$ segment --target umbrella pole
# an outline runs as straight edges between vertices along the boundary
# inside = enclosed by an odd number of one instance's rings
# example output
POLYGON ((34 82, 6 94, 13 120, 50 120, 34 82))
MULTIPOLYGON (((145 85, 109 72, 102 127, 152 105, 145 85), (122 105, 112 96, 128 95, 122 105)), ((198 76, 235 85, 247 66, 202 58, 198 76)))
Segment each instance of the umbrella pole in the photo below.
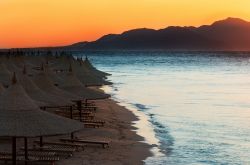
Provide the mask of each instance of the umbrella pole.
POLYGON ((71 136, 72 141, 74 138, 74 133, 72 131, 71 136))
POLYGON ((13 137, 12 140, 12 164, 15 165, 16 165, 16 137, 13 137))
POLYGON ((40 147, 43 147, 43 138, 44 137, 40 136, 40 147))
POLYGON ((70 106, 70 118, 73 119, 73 108, 74 107, 70 106))
POLYGON ((82 105, 80 100, 79 104, 80 108, 79 106, 80 112, 80 121, 82 121, 82 105))
POLYGON ((29 164, 28 163, 27 161, 28 159, 28 141, 26 136, 24 139, 25 155, 25 165, 29 164))
POLYGON ((80 123, 82 120, 82 115, 81 111, 82 113, 81 101, 78 101, 77 103, 77 107, 79 111, 80 123))

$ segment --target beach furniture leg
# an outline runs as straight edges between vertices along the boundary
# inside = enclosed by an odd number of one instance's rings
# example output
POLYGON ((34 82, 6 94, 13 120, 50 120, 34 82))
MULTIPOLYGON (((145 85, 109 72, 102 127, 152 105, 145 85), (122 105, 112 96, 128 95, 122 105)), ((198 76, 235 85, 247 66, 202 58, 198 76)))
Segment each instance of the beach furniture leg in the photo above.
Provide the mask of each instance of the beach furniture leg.
POLYGON ((43 147, 43 138, 44 137, 40 136, 40 147, 43 147))
POLYGON ((82 113, 82 108, 81 101, 78 101, 77 103, 77 107, 79 111, 80 122, 81 120, 82 122, 82 115, 81 111, 82 113))
POLYGON ((15 165, 16 165, 16 137, 13 137, 12 140, 12 164, 15 165))
POLYGON ((73 118, 73 108, 74 107, 70 106, 70 116, 72 120, 73 118))
POLYGON ((26 136, 24 139, 25 155, 25 165, 29 164, 28 163, 27 161, 28 159, 28 141, 26 136))

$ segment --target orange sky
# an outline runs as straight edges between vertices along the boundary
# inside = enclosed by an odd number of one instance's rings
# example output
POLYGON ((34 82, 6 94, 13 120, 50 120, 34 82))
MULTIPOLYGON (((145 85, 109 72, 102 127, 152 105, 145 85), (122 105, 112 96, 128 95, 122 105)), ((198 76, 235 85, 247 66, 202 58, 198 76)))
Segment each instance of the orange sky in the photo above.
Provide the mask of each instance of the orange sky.
POLYGON ((171 25, 189 25, 198 26, 204 24, 210 24, 216 20, 223 19, 230 16, 242 18, 246 20, 250 20, 250 0, 0 0, 0 48, 20 47, 52 46, 69 44, 80 41, 88 41, 95 40, 105 34, 112 33, 120 33, 126 30, 143 27, 159 29, 171 25))

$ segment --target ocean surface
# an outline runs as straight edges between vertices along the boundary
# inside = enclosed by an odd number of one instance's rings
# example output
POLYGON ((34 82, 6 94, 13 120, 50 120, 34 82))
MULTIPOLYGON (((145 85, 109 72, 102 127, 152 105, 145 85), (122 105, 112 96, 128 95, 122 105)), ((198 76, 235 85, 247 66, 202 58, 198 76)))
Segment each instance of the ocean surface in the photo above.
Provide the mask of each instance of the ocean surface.
POLYGON ((112 74, 109 78, 114 84, 113 86, 104 88, 107 92, 111 93, 113 98, 122 104, 132 109, 142 120, 137 123, 139 128, 138 133, 144 136, 147 142, 156 146, 153 151, 155 155, 145 160, 145 164, 192 165, 210 165, 230 164, 234 165, 241 164, 250 164, 250 53, 232 52, 169 52, 157 51, 153 52, 141 51, 120 51, 115 52, 91 52, 77 55, 87 55, 97 68, 112 74))

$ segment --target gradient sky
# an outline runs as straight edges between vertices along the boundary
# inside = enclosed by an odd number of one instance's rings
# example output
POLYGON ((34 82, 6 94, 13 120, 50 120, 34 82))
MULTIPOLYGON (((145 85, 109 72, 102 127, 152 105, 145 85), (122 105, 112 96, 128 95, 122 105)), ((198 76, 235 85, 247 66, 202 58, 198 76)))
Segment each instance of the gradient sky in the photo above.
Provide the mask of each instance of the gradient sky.
POLYGON ((75 42, 84 41, 90 41, 95 40, 105 34, 112 33, 120 33, 126 30, 144 27, 157 29, 166 27, 170 25, 178 25, 183 26, 187 25, 198 26, 204 24, 210 24, 216 20, 223 19, 227 17, 238 17, 246 20, 250 20, 250 0, 162 0, 0 0, 0 48, 19 47, 54 46, 70 44, 75 42))

